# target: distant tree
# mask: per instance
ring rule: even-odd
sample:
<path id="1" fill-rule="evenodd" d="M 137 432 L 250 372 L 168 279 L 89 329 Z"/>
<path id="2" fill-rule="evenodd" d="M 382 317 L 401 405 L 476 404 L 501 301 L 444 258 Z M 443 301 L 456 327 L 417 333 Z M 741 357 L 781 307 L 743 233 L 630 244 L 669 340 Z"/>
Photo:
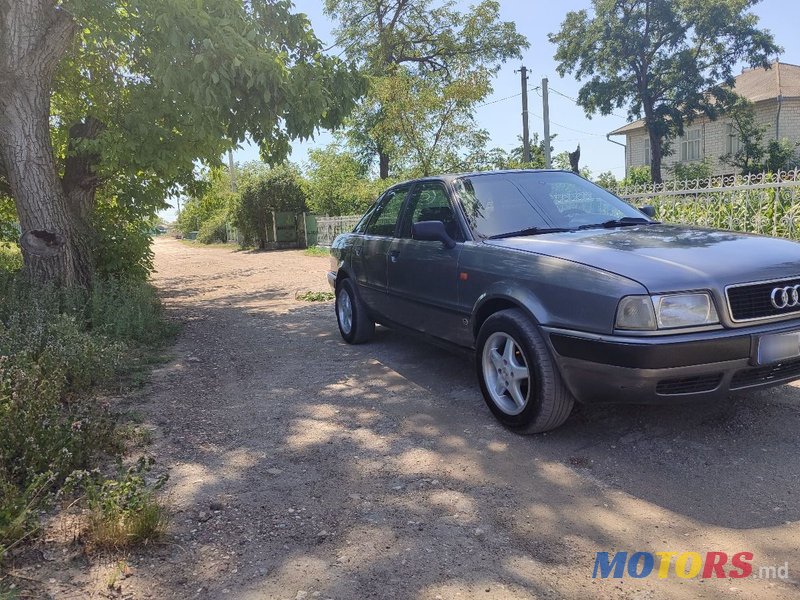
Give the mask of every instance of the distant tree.
<path id="1" fill-rule="evenodd" d="M 470 127 L 474 108 L 491 90 L 490 80 L 504 61 L 521 57 L 520 50 L 529 46 L 526 38 L 518 33 L 515 23 L 500 21 L 499 4 L 496 0 L 483 0 L 465 12 L 456 11 L 453 2 L 432 0 L 325 0 L 325 12 L 339 23 L 336 30 L 337 42 L 370 78 L 370 91 L 349 123 L 350 139 L 367 162 L 377 159 L 380 178 L 389 178 L 391 161 L 408 162 L 420 172 L 429 172 L 433 167 L 433 159 L 442 148 L 448 150 L 465 139 L 463 132 Z M 408 101 L 418 97 L 418 103 Z"/>
<path id="2" fill-rule="evenodd" d="M 387 180 L 374 181 L 370 177 L 367 169 L 355 156 L 338 146 L 333 144 L 326 147 L 310 151 L 308 165 L 306 169 L 304 182 L 308 209 L 316 214 L 337 216 L 363 213 L 387 186 Z"/>
<path id="3" fill-rule="evenodd" d="M 586 9 L 569 12 L 558 33 L 550 34 L 549 40 L 557 46 L 555 57 L 559 74 L 574 73 L 579 80 L 587 80 L 579 90 L 578 101 L 588 115 L 596 113 L 606 115 L 627 105 L 630 118 L 644 118 L 651 145 L 651 170 L 653 182 L 662 182 L 662 158 L 669 150 L 669 140 L 683 133 L 683 125 L 703 115 L 714 120 L 730 100 L 730 89 L 734 83 L 733 69 L 742 61 L 754 67 L 768 67 L 770 58 L 780 51 L 769 32 L 756 28 L 758 18 L 750 10 L 759 0 L 593 0 L 591 13 Z"/>
<path id="4" fill-rule="evenodd" d="M 619 186 L 620 182 L 619 182 L 611 171 L 607 171 L 600 173 L 594 181 L 598 185 L 608 190 L 616 190 Z"/>

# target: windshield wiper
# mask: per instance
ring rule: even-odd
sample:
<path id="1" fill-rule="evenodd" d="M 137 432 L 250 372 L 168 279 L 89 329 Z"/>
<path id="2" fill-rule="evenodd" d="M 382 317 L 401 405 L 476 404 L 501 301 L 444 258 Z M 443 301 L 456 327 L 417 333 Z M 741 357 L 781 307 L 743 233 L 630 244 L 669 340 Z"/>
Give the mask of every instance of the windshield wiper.
<path id="1" fill-rule="evenodd" d="M 643 217 L 621 217 L 623 218 L 606 221 L 601 223 L 587 224 L 579 226 L 578 229 L 603 228 L 609 228 L 640 225 L 657 224 L 660 222 L 647 219 Z"/>
<path id="2" fill-rule="evenodd" d="M 488 239 L 499 239 L 511 237 L 534 235 L 552 233 L 574 231 L 574 229 L 566 228 L 550 228 L 530 227 L 521 230 L 489 236 Z"/>

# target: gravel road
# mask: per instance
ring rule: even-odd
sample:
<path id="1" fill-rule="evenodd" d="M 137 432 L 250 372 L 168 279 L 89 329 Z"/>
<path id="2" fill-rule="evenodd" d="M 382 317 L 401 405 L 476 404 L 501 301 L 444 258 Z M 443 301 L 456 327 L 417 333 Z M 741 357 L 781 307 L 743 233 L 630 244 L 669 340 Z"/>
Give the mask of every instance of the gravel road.
<path id="1" fill-rule="evenodd" d="M 186 323 L 172 362 L 159 369 L 135 403 L 158 432 L 152 451 L 170 474 L 168 494 L 173 517 L 166 543 L 128 557 L 134 575 L 122 581 L 122 595 L 129 598 L 288 599 L 612 598 L 725 597 L 782 599 L 800 597 L 800 387 L 786 386 L 709 405 L 581 408 L 557 432 L 531 437 L 516 436 L 496 424 L 482 401 L 469 356 L 452 354 L 400 333 L 379 327 L 373 343 L 349 347 L 339 338 L 331 302 L 309 303 L 294 299 L 297 292 L 326 290 L 327 259 L 305 256 L 300 250 L 260 253 L 190 246 L 172 239 L 156 241 L 156 283 L 172 316 Z M 596 551 L 753 552 L 755 566 L 788 564 L 789 580 L 676 578 L 591 579 Z"/>

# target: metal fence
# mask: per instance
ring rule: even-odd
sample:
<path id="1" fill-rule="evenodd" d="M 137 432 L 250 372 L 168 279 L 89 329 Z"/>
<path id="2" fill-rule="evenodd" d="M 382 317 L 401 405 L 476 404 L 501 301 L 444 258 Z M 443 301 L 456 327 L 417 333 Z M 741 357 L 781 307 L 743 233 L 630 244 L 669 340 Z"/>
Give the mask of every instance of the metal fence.
<path id="1" fill-rule="evenodd" d="M 330 246 L 337 235 L 347 232 L 352 231 L 361 218 L 360 214 L 352 216 L 344 216 L 330 217 L 316 216 L 316 245 L 323 246 Z"/>
<path id="2" fill-rule="evenodd" d="M 662 221 L 784 237 L 795 240 L 800 239 L 800 169 L 775 174 L 767 173 L 742 176 L 723 176 L 691 181 L 678 181 L 627 187 L 614 190 L 617 195 L 636 206 L 651 205 L 656 209 L 656 218 Z"/>

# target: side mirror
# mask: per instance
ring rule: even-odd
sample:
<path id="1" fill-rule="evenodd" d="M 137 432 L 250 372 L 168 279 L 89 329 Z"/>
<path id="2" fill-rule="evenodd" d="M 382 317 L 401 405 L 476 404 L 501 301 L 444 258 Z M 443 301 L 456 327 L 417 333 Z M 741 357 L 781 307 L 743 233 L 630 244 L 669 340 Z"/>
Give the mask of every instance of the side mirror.
<path id="1" fill-rule="evenodd" d="M 437 241 L 442 242 L 444 246 L 448 249 L 455 247 L 456 243 L 449 235 L 446 230 L 444 223 L 441 221 L 421 221 L 416 223 L 412 224 L 412 238 L 416 240 L 425 241 Z"/>
<path id="2" fill-rule="evenodd" d="M 650 218 L 654 218 L 656 213 L 655 208 L 651 206 L 647 205 L 649 206 L 644 206 L 639 208 L 640 211 Z"/>

